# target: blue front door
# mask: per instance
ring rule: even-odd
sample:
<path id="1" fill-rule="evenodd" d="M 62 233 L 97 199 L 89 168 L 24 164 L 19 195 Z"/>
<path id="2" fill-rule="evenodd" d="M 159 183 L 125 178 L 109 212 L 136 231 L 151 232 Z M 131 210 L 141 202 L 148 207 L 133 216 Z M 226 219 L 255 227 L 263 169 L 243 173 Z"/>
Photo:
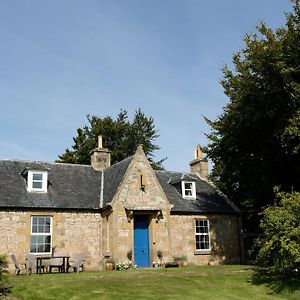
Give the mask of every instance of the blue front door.
<path id="1" fill-rule="evenodd" d="M 134 258 L 135 264 L 139 267 L 149 267 L 149 220 L 147 216 L 135 216 L 134 219 Z"/>

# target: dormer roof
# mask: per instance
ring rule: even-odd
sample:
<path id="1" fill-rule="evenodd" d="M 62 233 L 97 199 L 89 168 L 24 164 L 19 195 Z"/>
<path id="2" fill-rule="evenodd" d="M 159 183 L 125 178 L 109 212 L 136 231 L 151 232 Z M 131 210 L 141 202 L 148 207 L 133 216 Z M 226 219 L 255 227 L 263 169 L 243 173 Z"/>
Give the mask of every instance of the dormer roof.
<path id="1" fill-rule="evenodd" d="M 96 171 L 90 166 L 42 162 L 13 160 L 0 160 L 0 207 L 36 208 L 53 208 L 76 209 L 95 209 L 99 208 L 100 188 L 101 177 L 99 172 Z M 48 170 L 48 188 L 47 193 L 32 193 L 27 191 L 27 183 L 24 177 L 24 170 Z"/>
<path id="2" fill-rule="evenodd" d="M 240 213 L 238 209 L 229 199 L 210 183 L 205 180 L 203 180 L 196 175 L 177 172 L 163 171 L 155 171 L 156 175 L 169 201 L 173 206 L 171 212 L 176 213 L 218 213 L 235 214 Z M 194 181 L 196 186 L 196 199 L 193 200 L 189 199 L 184 199 L 182 195 L 180 181 Z"/>

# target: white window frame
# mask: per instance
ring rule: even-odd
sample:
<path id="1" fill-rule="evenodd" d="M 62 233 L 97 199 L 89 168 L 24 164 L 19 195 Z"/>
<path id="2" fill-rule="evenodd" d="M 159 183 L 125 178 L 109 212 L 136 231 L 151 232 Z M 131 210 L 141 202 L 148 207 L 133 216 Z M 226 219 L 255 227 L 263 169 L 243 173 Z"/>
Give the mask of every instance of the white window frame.
<path id="1" fill-rule="evenodd" d="M 182 192 L 182 196 L 184 199 L 188 199 L 195 200 L 196 198 L 196 187 L 195 182 L 191 181 L 183 181 L 181 182 Z M 186 184 L 191 184 L 191 189 L 187 189 L 186 186 Z M 187 193 L 191 192 L 190 193 L 190 194 Z"/>
<path id="2" fill-rule="evenodd" d="M 197 252 L 206 251 L 210 251 L 211 249 L 210 231 L 210 223 L 208 219 L 204 219 L 200 218 L 202 219 L 195 219 L 195 240 L 196 250 Z M 197 236 L 200 238 L 200 236 L 206 236 L 208 239 L 208 248 L 202 248 L 198 247 Z M 207 232 L 197 232 L 197 226 L 201 227 L 200 226 L 200 224 L 198 225 L 197 223 L 202 221 L 207 222 Z M 199 245 L 200 247 L 200 243 L 199 241 Z"/>
<path id="3" fill-rule="evenodd" d="M 30 253 L 33 254 L 51 254 L 52 250 L 52 216 L 44 215 L 40 215 L 36 216 L 31 216 L 31 228 L 30 235 L 31 233 L 30 240 Z M 49 251 L 45 252 L 31 252 L 31 247 L 32 237 L 34 236 L 50 236 L 50 246 Z M 40 218 L 49 218 L 50 220 L 50 232 L 33 232 L 33 219 L 35 218 L 39 219 Z"/>
<path id="4" fill-rule="evenodd" d="M 30 170 L 29 172 L 28 170 L 27 186 L 27 190 L 30 192 L 47 192 L 48 174 L 48 172 L 46 171 Z M 34 182 L 41 182 L 42 186 L 41 188 L 32 187 Z M 34 179 L 34 175 L 42 175 L 42 180 L 36 180 Z"/>

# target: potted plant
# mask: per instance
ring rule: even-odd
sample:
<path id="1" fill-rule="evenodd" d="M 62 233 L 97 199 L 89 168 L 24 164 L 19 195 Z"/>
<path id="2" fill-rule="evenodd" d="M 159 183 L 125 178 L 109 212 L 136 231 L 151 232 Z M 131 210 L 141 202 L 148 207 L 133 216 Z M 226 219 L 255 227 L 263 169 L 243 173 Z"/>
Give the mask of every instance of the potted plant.
<path id="1" fill-rule="evenodd" d="M 129 261 L 132 261 L 132 255 L 133 257 L 132 249 L 130 249 L 127 253 L 127 257 Z"/>
<path id="2" fill-rule="evenodd" d="M 211 254 L 208 259 L 208 265 L 214 265 L 215 264 L 215 260 L 213 256 Z"/>
<path id="3" fill-rule="evenodd" d="M 106 258 L 105 265 L 105 269 L 108 270 L 113 270 L 115 265 L 115 263 L 113 259 L 112 258 L 108 258 L 107 260 Z"/>
<path id="4" fill-rule="evenodd" d="M 158 250 L 157 253 L 158 258 L 161 259 L 163 258 L 163 254 L 161 250 Z"/>
<path id="5" fill-rule="evenodd" d="M 174 257 L 174 262 L 178 263 L 179 266 L 187 266 L 187 257 L 184 255 L 180 256 L 178 256 Z"/>
<path id="6" fill-rule="evenodd" d="M 160 263 L 160 267 L 164 267 L 163 254 L 161 250 L 158 250 L 157 252 L 157 256 L 159 259 Z"/>
<path id="7" fill-rule="evenodd" d="M 187 266 L 188 265 L 187 256 L 183 255 L 185 256 L 182 256 L 182 261 L 183 259 L 182 264 L 183 266 Z"/>

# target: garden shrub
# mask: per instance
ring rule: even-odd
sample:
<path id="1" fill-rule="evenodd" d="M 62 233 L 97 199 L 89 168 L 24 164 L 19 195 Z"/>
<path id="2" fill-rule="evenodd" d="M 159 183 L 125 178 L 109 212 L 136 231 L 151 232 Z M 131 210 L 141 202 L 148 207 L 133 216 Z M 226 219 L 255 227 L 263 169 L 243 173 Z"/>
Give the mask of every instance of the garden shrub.
<path id="1" fill-rule="evenodd" d="M 7 272 L 7 261 L 6 256 L 2 255 L 0 255 L 0 296 L 6 294 L 9 290 L 7 278 L 6 274 Z"/>
<path id="2" fill-rule="evenodd" d="M 275 268 L 275 271 L 283 273 L 290 272 L 294 272 L 299 273 L 300 263 L 300 193 L 298 192 L 286 193 L 277 191 L 277 197 L 280 203 L 267 207 L 262 214 L 263 218 L 260 224 L 263 233 L 262 234 L 258 241 L 260 247 L 261 247 L 257 257 L 259 263 L 264 266 L 271 266 Z"/>

